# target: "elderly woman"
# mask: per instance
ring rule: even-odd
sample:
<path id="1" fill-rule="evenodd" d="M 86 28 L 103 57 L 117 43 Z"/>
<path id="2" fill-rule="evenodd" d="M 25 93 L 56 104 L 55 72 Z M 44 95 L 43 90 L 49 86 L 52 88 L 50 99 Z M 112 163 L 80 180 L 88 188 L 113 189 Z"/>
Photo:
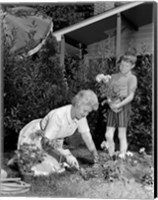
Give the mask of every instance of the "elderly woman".
<path id="1" fill-rule="evenodd" d="M 61 168 L 60 163 L 55 154 L 58 154 L 60 158 L 65 158 L 66 163 L 71 167 L 79 168 L 79 164 L 77 160 L 71 153 L 68 149 L 63 149 L 63 142 L 64 138 L 68 137 L 74 134 L 77 129 L 80 133 L 87 147 L 92 154 L 95 163 L 97 161 L 98 157 L 97 151 L 90 132 L 86 117 L 91 111 L 98 109 L 98 100 L 96 95 L 93 91 L 89 90 L 81 90 L 72 100 L 72 104 L 68 105 L 58 108 L 54 109 L 47 114 L 43 119 L 36 119 L 27 124 L 20 132 L 18 140 L 18 148 L 17 152 L 18 158 L 18 162 L 21 169 L 25 172 L 30 171 L 34 173 L 45 174 L 49 174 L 53 172 L 60 172 Z M 54 156 L 48 153 L 48 149 L 52 150 L 51 149 L 55 152 Z"/>

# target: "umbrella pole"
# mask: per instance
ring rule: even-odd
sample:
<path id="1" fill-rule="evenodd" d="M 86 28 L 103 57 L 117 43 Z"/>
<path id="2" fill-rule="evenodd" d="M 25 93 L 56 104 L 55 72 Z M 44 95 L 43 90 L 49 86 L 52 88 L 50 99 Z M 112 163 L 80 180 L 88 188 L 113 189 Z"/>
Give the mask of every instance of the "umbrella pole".
<path id="1" fill-rule="evenodd" d="M 60 46 L 61 44 L 60 51 L 60 65 L 64 67 L 65 63 L 65 40 L 64 36 L 61 37 L 61 41 Z"/>
<path id="2" fill-rule="evenodd" d="M 121 15 L 119 12 L 117 15 L 117 20 L 116 35 L 116 57 L 117 59 L 120 55 L 121 47 L 121 21 L 122 23 Z"/>
<path id="3" fill-rule="evenodd" d="M 62 68 L 63 75 L 65 72 L 65 39 L 64 35 L 62 35 L 60 45 L 60 65 Z M 64 84 L 65 82 L 66 91 L 68 91 L 68 85 L 66 77 L 64 77 Z"/>

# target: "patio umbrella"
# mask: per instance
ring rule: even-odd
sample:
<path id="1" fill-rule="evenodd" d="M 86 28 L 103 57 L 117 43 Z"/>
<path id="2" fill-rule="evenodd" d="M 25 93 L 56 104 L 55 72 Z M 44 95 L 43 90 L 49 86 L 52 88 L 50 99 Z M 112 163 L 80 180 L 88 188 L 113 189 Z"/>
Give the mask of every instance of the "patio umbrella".
<path id="1" fill-rule="evenodd" d="M 53 24 L 52 19 L 47 16 L 45 16 L 39 12 L 35 9 L 30 7 L 26 7 L 22 6 L 24 7 L 20 7 L 8 8 L 4 13 L 3 11 L 2 26 L 2 33 L 4 37 L 6 43 L 4 44 L 8 45 L 10 53 L 17 55 L 29 56 L 37 52 L 42 46 L 50 33 L 52 33 L 53 29 Z"/>

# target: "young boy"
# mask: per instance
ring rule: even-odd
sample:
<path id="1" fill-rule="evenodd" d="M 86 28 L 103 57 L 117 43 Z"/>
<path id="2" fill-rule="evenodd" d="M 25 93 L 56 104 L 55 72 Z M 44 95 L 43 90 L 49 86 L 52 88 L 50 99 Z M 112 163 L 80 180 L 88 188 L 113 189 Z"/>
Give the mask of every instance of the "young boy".
<path id="1" fill-rule="evenodd" d="M 114 133 L 117 126 L 118 130 L 118 135 L 120 143 L 120 152 L 119 157 L 124 158 L 125 158 L 126 152 L 128 147 L 127 142 L 127 137 L 126 135 L 128 122 L 129 120 L 131 108 L 131 101 L 133 100 L 136 88 L 137 88 L 137 80 L 136 76 L 132 74 L 131 70 L 135 67 L 136 57 L 133 55 L 128 54 L 123 56 L 120 59 L 119 66 L 120 72 L 115 74 L 112 74 L 111 78 L 107 78 L 109 77 L 109 75 L 105 76 L 103 76 L 103 74 L 97 76 L 96 79 L 98 82 L 103 81 L 107 83 L 109 81 L 110 84 L 115 87 L 115 88 L 117 92 L 118 101 L 113 102 L 113 101 L 109 102 L 109 106 L 107 122 L 107 126 L 105 135 L 106 141 L 107 142 L 103 141 L 101 145 L 102 148 L 106 147 L 108 149 L 109 153 L 112 157 L 115 151 L 114 137 Z"/>

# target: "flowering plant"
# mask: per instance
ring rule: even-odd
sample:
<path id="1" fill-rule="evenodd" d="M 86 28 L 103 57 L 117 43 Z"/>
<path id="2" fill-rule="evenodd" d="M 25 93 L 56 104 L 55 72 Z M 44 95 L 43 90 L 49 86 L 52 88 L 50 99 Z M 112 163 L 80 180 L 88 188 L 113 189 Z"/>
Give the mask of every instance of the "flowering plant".
<path id="1" fill-rule="evenodd" d="M 106 97 L 106 101 L 105 99 L 104 103 L 107 102 L 109 103 L 119 101 L 118 94 L 118 89 L 116 84 L 114 85 L 113 83 L 112 85 L 111 76 L 109 75 L 98 74 L 96 77 L 96 81 L 99 83 L 103 83 L 102 82 L 105 84 L 100 85 L 100 90 L 101 96 L 102 98 Z"/>
<path id="2" fill-rule="evenodd" d="M 31 173 L 31 169 L 33 165 L 40 163 L 44 160 L 44 152 L 33 144 L 29 144 L 25 143 L 21 145 L 19 150 L 16 151 L 16 154 L 18 158 L 18 165 L 20 170 L 22 174 L 27 173 Z"/>

